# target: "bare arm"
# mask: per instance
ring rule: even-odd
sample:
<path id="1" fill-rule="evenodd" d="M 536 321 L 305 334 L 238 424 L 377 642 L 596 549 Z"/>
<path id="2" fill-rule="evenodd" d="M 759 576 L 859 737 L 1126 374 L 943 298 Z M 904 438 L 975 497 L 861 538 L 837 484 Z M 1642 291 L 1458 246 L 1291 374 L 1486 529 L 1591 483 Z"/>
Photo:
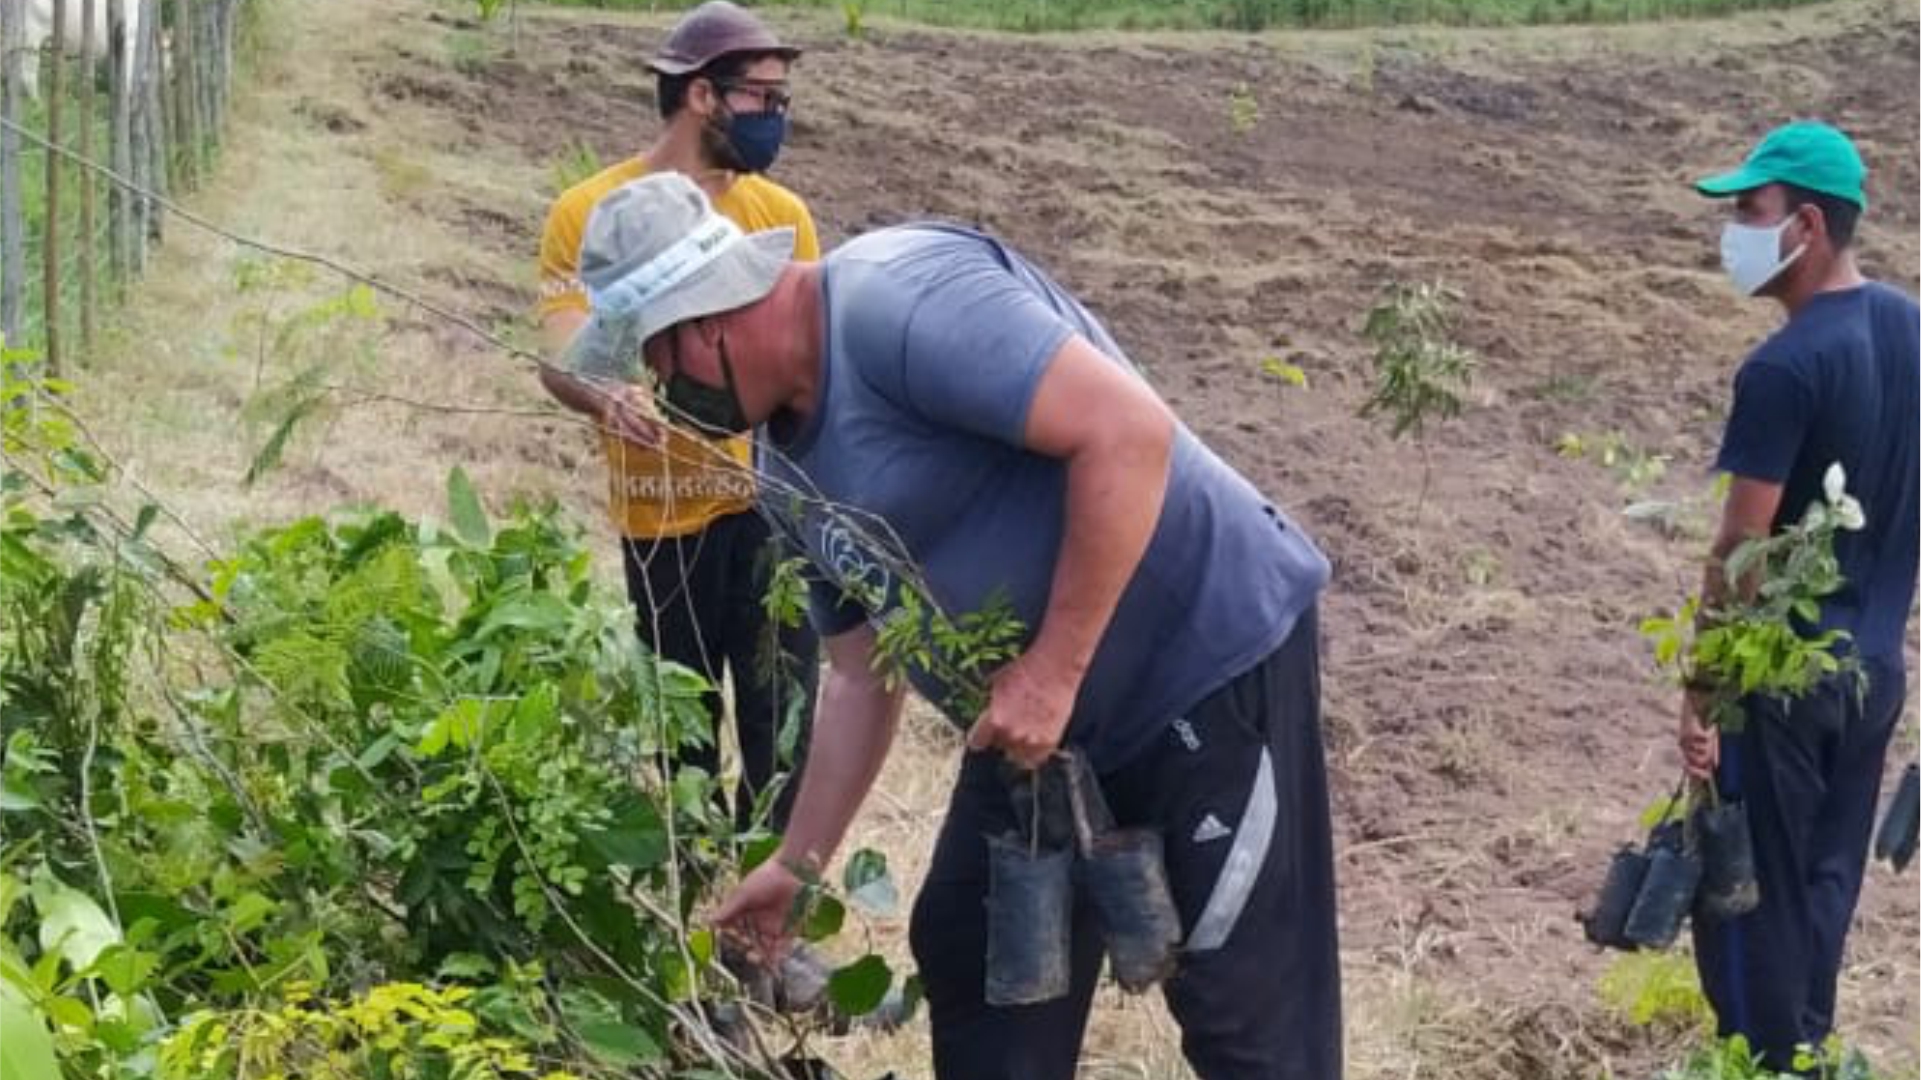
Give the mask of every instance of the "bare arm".
<path id="1" fill-rule="evenodd" d="M 825 641 L 829 663 L 798 795 L 780 851 L 781 859 L 817 871 L 831 860 L 885 760 L 898 725 L 904 691 L 889 688 L 874 667 L 876 632 L 866 624 Z"/>
<path id="2" fill-rule="evenodd" d="M 1735 476 L 1731 482 L 1717 533 L 1704 568 L 1699 618 L 1704 618 L 1730 596 L 1730 585 L 1725 576 L 1726 559 L 1744 542 L 1769 535 L 1783 496 L 1782 484 Z M 1697 778 L 1708 778 L 1718 763 L 1718 729 L 1705 721 L 1709 700 L 1702 691 L 1691 688 L 1684 691 L 1678 737 L 1686 771 Z M 1755 581 L 1732 583 L 1745 594 L 1757 586 Z"/>
<path id="3" fill-rule="evenodd" d="M 829 663 L 799 791 L 787 830 L 777 853 L 745 877 L 715 912 L 714 922 L 751 942 L 764 960 L 776 959 L 785 952 L 790 934 L 789 919 L 804 877 L 818 876 L 832 858 L 884 762 L 897 729 L 903 691 L 889 688 L 873 668 L 875 632 L 865 625 L 826 640 Z"/>
<path id="4" fill-rule="evenodd" d="M 550 362 L 538 369 L 542 386 L 558 401 L 574 411 L 598 418 L 604 410 L 604 395 L 597 393 L 591 384 L 565 372 Z M 544 351 L 550 358 L 559 356 L 588 319 L 586 313 L 569 309 L 562 309 L 550 313 L 541 320 L 541 334 Z"/>
<path id="5" fill-rule="evenodd" d="M 539 368 L 539 380 L 550 395 L 569 409 L 595 419 L 605 428 L 636 444 L 647 446 L 657 445 L 660 435 L 657 421 L 643 400 L 637 400 L 630 387 L 613 384 L 614 388 L 597 384 L 564 371 L 550 360 Z M 544 350 L 550 358 L 560 356 L 588 319 L 587 313 L 563 308 L 545 315 L 540 323 Z"/>
<path id="6" fill-rule="evenodd" d="M 1078 689 L 1122 595 L 1142 559 L 1160 516 L 1166 493 L 1175 426 L 1171 411 L 1145 384 L 1076 335 L 1053 358 L 1036 391 L 1027 419 L 1025 441 L 1031 450 L 1064 460 L 1067 471 L 1065 528 L 1047 605 L 1032 646 L 996 677 L 992 702 L 968 740 L 975 749 L 997 747 L 1022 767 L 1036 767 L 1056 748 L 1067 724 Z"/>
<path id="7" fill-rule="evenodd" d="M 1784 494 L 1783 484 L 1738 477 L 1732 478 L 1718 531 L 1704 571 L 1702 602 L 1703 609 L 1719 605 L 1729 597 L 1729 585 L 1724 576 L 1725 561 L 1745 541 L 1769 536 Z M 1755 582 L 1738 583 L 1744 596 L 1750 594 Z"/>

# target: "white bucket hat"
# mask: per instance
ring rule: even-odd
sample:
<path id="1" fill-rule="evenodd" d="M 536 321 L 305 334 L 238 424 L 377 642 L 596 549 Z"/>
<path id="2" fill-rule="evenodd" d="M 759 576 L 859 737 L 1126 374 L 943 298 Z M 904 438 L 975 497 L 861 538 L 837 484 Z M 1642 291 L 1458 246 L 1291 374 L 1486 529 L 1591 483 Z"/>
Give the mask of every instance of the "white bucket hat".
<path id="1" fill-rule="evenodd" d="M 714 210 L 703 191 L 683 174 L 667 172 L 648 175 L 619 187 L 602 199 L 590 214 L 580 252 L 580 278 L 591 300 L 591 316 L 564 353 L 562 366 L 577 375 L 635 380 L 643 367 L 641 348 L 652 336 L 679 323 L 748 305 L 768 295 L 793 255 L 794 229 L 784 228 L 748 234 Z"/>

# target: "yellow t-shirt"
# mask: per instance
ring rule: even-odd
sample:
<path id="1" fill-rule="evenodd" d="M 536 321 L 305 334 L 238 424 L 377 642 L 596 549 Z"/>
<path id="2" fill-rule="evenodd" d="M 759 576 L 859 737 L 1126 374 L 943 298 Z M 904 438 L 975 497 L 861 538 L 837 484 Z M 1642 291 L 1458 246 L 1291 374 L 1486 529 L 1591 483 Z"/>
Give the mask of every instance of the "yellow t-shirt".
<path id="1" fill-rule="evenodd" d="M 678 428 L 671 428 L 662 449 L 648 448 L 602 432 L 602 442 L 609 466 L 611 516 L 626 536 L 671 537 L 697 532 L 719 517 L 749 509 L 754 495 L 749 437 L 711 441 Z M 551 207 L 540 244 L 538 318 L 566 310 L 589 312 L 589 298 L 578 276 L 579 250 L 589 215 L 599 200 L 616 188 L 646 174 L 646 162 L 637 157 L 610 167 L 565 191 Z M 818 260 L 819 244 L 813 221 L 803 201 L 783 187 L 759 175 L 740 176 L 712 206 L 748 233 L 789 226 L 795 230 L 795 259 Z"/>

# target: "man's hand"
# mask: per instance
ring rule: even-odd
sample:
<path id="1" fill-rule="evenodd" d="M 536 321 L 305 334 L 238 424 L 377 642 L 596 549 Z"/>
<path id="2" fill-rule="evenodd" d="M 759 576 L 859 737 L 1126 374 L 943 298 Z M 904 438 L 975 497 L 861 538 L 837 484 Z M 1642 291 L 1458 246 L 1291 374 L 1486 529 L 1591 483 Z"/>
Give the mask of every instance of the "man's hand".
<path id="1" fill-rule="evenodd" d="M 1719 751 L 1719 728 L 1702 721 L 1701 713 L 1708 706 L 1704 696 L 1690 692 L 1684 695 L 1680 712 L 1678 743 L 1683 759 L 1685 772 L 1691 777 L 1702 780 L 1710 779 L 1718 765 Z"/>
<path id="2" fill-rule="evenodd" d="M 657 448 L 663 442 L 662 421 L 643 388 L 626 384 L 612 386 L 596 385 L 593 392 L 599 397 L 598 419 L 605 430 L 623 440 L 649 448 Z"/>
<path id="3" fill-rule="evenodd" d="M 1007 664 L 991 681 L 989 703 L 968 734 L 968 746 L 974 750 L 999 749 L 1013 764 L 1028 770 L 1039 768 L 1059 746 L 1071 716 L 1081 680 L 1077 676 L 1048 664 L 1031 650 Z"/>
<path id="4" fill-rule="evenodd" d="M 790 921 L 795 901 L 803 886 L 802 881 L 776 855 L 755 868 L 731 892 L 714 915 L 715 925 L 745 942 L 757 963 L 771 967 L 785 957 L 792 939 Z"/>

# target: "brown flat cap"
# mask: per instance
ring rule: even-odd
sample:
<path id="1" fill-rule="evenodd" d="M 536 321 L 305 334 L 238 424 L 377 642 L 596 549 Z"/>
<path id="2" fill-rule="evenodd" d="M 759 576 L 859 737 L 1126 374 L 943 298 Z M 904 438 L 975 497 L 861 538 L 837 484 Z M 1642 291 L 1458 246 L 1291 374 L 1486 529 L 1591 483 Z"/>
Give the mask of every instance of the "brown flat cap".
<path id="1" fill-rule="evenodd" d="M 800 49 L 785 45 L 755 16 L 729 0 L 708 0 L 686 14 L 674 27 L 648 66 L 659 74 L 678 75 L 699 70 L 721 56 L 736 53 L 765 53 L 778 55 L 790 61 L 800 55 Z"/>

